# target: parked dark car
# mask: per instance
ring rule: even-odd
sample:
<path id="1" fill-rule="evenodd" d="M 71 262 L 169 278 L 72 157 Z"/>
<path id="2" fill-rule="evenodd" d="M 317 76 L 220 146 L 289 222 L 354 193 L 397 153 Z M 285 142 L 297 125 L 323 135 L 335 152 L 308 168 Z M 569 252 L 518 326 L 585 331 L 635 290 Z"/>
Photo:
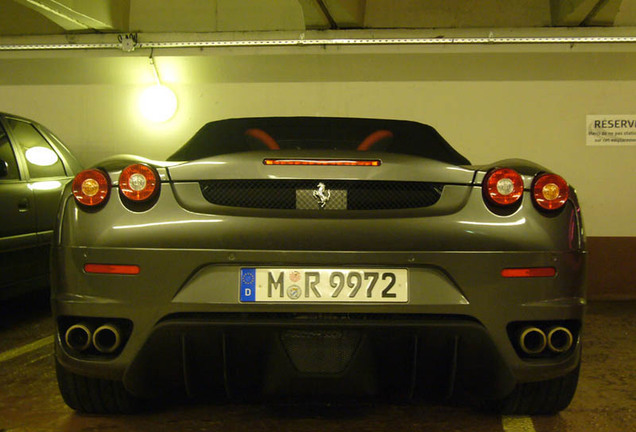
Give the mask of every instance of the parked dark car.
<path id="1" fill-rule="evenodd" d="M 294 400 L 386 397 L 414 399 L 435 395 L 447 399 L 460 389 L 500 413 L 554 413 L 567 407 L 576 389 L 581 352 L 580 335 L 585 297 L 585 242 L 580 209 L 574 189 L 560 176 L 529 161 L 509 160 L 476 166 L 456 151 L 430 126 L 406 121 L 332 118 L 247 118 L 208 123 L 164 163 L 131 156 L 114 157 L 78 174 L 65 191 L 54 242 L 53 309 L 57 327 L 56 350 L 58 385 L 67 404 L 80 412 L 134 412 L 144 400 L 162 396 L 215 394 L 231 397 Z"/>
<path id="2" fill-rule="evenodd" d="M 50 246 L 58 208 L 64 187 L 81 169 L 80 164 L 56 136 L 43 126 L 31 120 L 8 114 L 0 113 L 0 292 L 0 300 L 39 288 L 48 287 Z"/>

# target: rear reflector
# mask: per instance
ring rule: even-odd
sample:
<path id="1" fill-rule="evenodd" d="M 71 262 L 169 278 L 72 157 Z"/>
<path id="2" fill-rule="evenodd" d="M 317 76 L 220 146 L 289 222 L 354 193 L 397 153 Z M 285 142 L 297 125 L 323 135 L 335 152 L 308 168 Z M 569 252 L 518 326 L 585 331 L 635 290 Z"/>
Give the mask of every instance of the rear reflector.
<path id="1" fill-rule="evenodd" d="M 518 278 L 541 277 L 554 277 L 556 274 L 556 269 L 553 267 L 539 267 L 535 268 L 512 268 L 504 269 L 500 272 L 502 276 L 508 278 Z"/>
<path id="2" fill-rule="evenodd" d="M 140 267 L 136 265 L 120 265 L 98 264 L 85 264 L 84 269 L 85 273 L 110 274 L 135 275 L 140 273 Z"/>
<path id="3" fill-rule="evenodd" d="M 326 166 L 381 166 L 381 160 L 342 160 L 320 159 L 266 159 L 262 162 L 266 165 L 303 165 Z"/>

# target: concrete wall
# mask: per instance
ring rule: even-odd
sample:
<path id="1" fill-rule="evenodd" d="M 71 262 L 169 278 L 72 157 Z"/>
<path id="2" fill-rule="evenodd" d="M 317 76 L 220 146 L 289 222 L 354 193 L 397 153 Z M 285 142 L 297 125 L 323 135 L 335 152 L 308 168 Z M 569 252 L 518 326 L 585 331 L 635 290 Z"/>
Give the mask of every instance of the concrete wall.
<path id="1" fill-rule="evenodd" d="M 372 54 L 342 48 L 305 50 L 224 51 L 213 55 L 166 55 L 156 57 L 163 80 L 178 94 L 179 106 L 176 116 L 169 122 L 157 125 L 147 123 L 139 114 L 136 101 L 140 93 L 153 80 L 146 56 L 84 59 L 0 59 L 0 110 L 37 119 L 55 131 L 87 166 L 115 153 L 136 153 L 152 158 L 165 158 L 207 121 L 240 116 L 315 115 L 393 118 L 415 120 L 433 125 L 462 153 L 477 164 L 513 157 L 531 159 L 563 175 L 579 191 L 589 236 L 636 236 L 636 200 L 632 199 L 636 183 L 636 147 L 586 147 L 586 114 L 636 114 L 636 54 L 626 50 L 596 50 L 576 52 L 549 49 L 521 52 L 510 50 L 479 52 L 401 52 L 396 48 L 377 50 Z M 34 68 L 49 67 L 50 76 L 28 78 Z"/>

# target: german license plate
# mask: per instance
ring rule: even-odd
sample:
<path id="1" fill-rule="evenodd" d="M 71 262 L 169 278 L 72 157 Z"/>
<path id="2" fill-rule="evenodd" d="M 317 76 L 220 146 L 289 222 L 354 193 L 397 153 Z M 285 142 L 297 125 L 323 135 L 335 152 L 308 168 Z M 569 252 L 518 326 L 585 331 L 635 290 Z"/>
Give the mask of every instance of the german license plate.
<path id="1" fill-rule="evenodd" d="M 240 273 L 240 302 L 331 302 L 335 303 L 350 302 L 394 303 L 408 301 L 408 269 L 380 269 L 376 268 L 356 269 L 321 269 L 311 268 L 305 269 L 273 268 L 241 268 Z"/>

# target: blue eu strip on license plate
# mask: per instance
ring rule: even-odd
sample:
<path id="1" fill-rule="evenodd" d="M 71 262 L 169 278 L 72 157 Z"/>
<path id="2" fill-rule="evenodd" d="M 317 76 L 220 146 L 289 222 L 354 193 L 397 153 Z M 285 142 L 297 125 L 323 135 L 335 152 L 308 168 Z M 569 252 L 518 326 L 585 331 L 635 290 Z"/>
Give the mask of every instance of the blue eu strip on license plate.
<path id="1" fill-rule="evenodd" d="M 240 275 L 240 302 L 254 302 L 256 293 L 255 292 L 256 272 L 256 268 L 242 268 Z"/>

